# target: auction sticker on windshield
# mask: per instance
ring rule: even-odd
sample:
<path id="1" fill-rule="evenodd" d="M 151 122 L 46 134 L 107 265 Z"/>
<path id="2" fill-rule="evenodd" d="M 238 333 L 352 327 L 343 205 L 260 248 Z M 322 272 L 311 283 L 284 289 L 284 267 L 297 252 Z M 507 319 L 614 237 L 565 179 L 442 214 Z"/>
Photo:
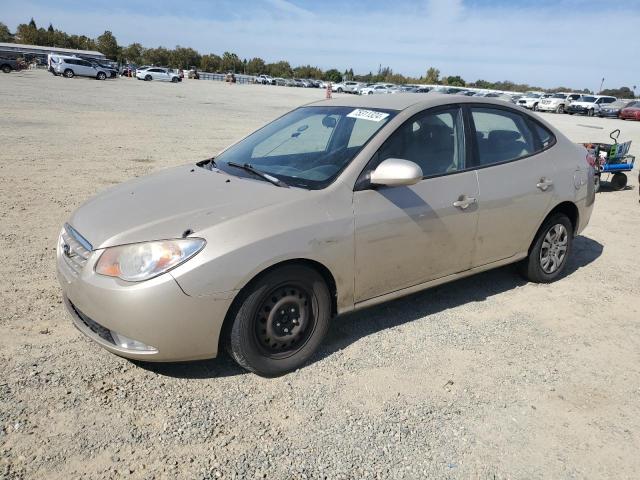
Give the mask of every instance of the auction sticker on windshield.
<path id="1" fill-rule="evenodd" d="M 367 120 L 376 122 L 380 122 L 390 115 L 387 113 L 370 110 L 364 109 L 356 109 L 346 115 L 347 117 Z"/>

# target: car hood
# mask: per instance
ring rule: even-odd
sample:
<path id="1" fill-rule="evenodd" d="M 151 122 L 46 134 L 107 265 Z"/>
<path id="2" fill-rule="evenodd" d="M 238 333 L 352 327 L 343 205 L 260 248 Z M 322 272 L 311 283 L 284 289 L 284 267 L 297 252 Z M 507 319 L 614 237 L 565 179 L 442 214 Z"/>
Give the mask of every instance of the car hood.
<path id="1" fill-rule="evenodd" d="M 211 171 L 194 165 L 186 165 L 168 169 L 115 186 L 93 197 L 74 212 L 69 221 L 70 225 L 97 249 L 118 245 L 147 241 L 182 237 L 185 231 L 190 230 L 197 237 L 199 231 L 247 213 L 279 203 L 293 202 L 311 193 L 303 189 L 278 187 L 265 181 L 231 176 L 216 170 Z"/>

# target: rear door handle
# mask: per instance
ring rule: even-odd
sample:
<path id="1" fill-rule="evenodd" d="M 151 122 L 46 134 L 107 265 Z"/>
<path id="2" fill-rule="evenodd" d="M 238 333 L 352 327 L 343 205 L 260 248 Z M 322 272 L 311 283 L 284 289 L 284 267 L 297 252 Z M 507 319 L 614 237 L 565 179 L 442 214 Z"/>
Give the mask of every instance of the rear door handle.
<path id="1" fill-rule="evenodd" d="M 471 205 L 477 203 L 477 199 L 473 197 L 469 197 L 465 195 L 461 195 L 458 199 L 457 201 L 453 202 L 453 206 L 457 208 L 459 208 L 463 210 L 467 208 Z"/>
<path id="2" fill-rule="evenodd" d="M 536 185 L 540 190 L 545 191 L 551 186 L 553 185 L 553 181 L 545 177 L 544 177 L 540 179 L 540 180 Z"/>

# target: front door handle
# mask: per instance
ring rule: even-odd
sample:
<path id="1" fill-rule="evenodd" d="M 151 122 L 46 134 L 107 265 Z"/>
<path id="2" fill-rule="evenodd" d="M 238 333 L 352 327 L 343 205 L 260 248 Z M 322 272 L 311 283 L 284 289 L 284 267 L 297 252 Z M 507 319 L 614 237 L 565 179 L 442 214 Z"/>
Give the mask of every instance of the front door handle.
<path id="1" fill-rule="evenodd" d="M 545 177 L 542 177 L 536 186 L 542 191 L 546 191 L 549 187 L 553 185 L 553 181 Z"/>
<path id="2" fill-rule="evenodd" d="M 453 202 L 453 206 L 457 208 L 459 208 L 463 210 L 467 208 L 471 205 L 477 203 L 477 199 L 473 197 L 469 197 L 465 195 L 461 195 L 458 199 L 457 201 Z"/>

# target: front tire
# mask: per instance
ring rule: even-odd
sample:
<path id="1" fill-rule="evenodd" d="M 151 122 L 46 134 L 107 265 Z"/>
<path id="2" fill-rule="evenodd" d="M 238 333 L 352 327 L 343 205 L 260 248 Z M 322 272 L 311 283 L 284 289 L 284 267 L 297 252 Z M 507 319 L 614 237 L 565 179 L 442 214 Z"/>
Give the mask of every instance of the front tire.
<path id="1" fill-rule="evenodd" d="M 72 78 L 74 77 L 74 73 L 73 70 L 69 69 L 66 69 L 64 72 L 64 76 L 67 78 Z"/>
<path id="2" fill-rule="evenodd" d="M 556 113 L 561 114 L 565 113 L 564 112 L 564 104 L 563 106 L 562 104 L 558 106 L 556 110 Z"/>
<path id="3" fill-rule="evenodd" d="M 320 344 L 328 328 L 331 315 L 331 298 L 329 290 L 322 276 L 312 268 L 299 265 L 289 265 L 269 272 L 250 284 L 239 299 L 227 337 L 227 349 L 234 360 L 242 367 L 261 376 L 274 377 L 298 368 L 305 364 Z"/>
<path id="4" fill-rule="evenodd" d="M 593 117 L 594 115 L 594 111 L 593 109 L 589 109 L 587 113 L 587 114 L 589 117 Z"/>
<path id="5" fill-rule="evenodd" d="M 151 81 L 152 79 L 151 75 L 147 75 L 144 77 L 144 81 Z"/>
<path id="6" fill-rule="evenodd" d="M 538 105 L 537 103 L 533 105 L 532 110 L 534 111 L 538 111 Z"/>
<path id="7" fill-rule="evenodd" d="M 10 65 L 3 65 L 2 67 L 2 71 L 7 74 L 11 72 L 12 69 Z"/>
<path id="8" fill-rule="evenodd" d="M 103 72 L 99 72 L 97 75 L 97 79 L 100 80 L 105 80 L 106 78 L 106 74 Z"/>
<path id="9" fill-rule="evenodd" d="M 172 77 L 172 78 L 171 82 L 174 83 L 178 83 L 179 79 L 178 77 Z"/>
<path id="10" fill-rule="evenodd" d="M 525 278 L 532 282 L 539 283 L 549 283 L 561 276 L 566 267 L 567 261 L 572 249 L 573 235 L 573 226 L 570 220 L 565 214 L 558 213 L 547 218 L 537 233 L 527 258 L 521 263 L 521 272 Z"/>

